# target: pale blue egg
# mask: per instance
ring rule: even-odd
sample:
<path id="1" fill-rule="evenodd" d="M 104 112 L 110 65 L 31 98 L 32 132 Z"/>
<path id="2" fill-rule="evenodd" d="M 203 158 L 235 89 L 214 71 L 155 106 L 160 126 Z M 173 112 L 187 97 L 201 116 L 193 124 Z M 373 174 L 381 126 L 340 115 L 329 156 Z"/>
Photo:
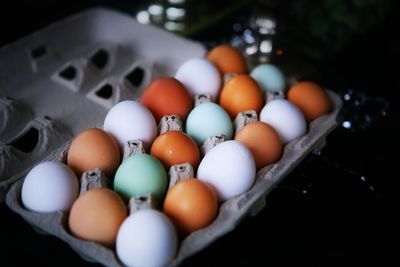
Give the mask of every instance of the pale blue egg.
<path id="1" fill-rule="evenodd" d="M 285 78 L 282 72 L 279 68 L 272 64 L 262 64 L 257 66 L 252 70 L 250 74 L 257 82 L 263 91 L 265 92 L 269 91 L 270 92 L 280 92 L 284 90 L 285 88 Z"/>
<path id="2" fill-rule="evenodd" d="M 229 116 L 225 110 L 220 106 L 211 102 L 203 103 L 195 107 L 190 113 L 187 118 L 186 123 L 186 133 L 190 135 L 199 145 L 203 144 L 203 143 L 208 137 L 216 135 L 224 134 L 227 139 L 232 139 L 233 133 L 233 129 L 232 122 Z"/>
<path id="3" fill-rule="evenodd" d="M 123 161 L 116 172 L 114 182 L 114 190 L 127 201 L 134 196 L 141 196 L 147 194 L 153 194 L 159 202 L 163 199 L 167 186 L 167 174 L 161 162 L 156 158 L 147 154 L 136 154 Z"/>

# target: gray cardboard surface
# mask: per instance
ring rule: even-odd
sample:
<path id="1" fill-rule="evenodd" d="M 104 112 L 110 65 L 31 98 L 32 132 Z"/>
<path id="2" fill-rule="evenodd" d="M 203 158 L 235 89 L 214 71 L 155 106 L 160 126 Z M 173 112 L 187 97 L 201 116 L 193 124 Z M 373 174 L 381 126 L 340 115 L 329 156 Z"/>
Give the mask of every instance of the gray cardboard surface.
<path id="1" fill-rule="evenodd" d="M 8 187 L 39 162 L 52 159 L 68 141 L 84 129 L 92 127 L 102 127 L 106 113 L 115 104 L 126 99 L 136 99 L 151 80 L 163 76 L 173 76 L 177 68 L 187 60 L 196 57 L 202 57 L 205 53 L 204 47 L 198 43 L 187 40 L 153 26 L 139 24 L 130 16 L 103 8 L 94 8 L 67 18 L 31 35 L 0 49 L 0 202 L 4 201 L 4 195 Z M 21 151 L 14 144 L 26 137 L 32 128 L 38 130 L 36 144 L 31 152 Z"/>

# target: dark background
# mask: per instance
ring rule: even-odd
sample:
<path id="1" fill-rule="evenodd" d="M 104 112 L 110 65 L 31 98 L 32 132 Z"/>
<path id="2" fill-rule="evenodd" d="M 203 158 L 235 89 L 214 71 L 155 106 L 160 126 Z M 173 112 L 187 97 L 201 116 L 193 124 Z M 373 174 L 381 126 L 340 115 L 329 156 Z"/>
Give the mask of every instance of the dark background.
<path id="1" fill-rule="evenodd" d="M 330 40 L 325 37 L 310 44 L 320 55 L 316 57 L 300 50 L 300 44 L 306 44 L 312 34 L 287 7 L 294 1 L 285 1 L 273 8 L 277 15 L 285 19 L 287 32 L 296 32 L 296 43 L 288 36 L 282 38 L 282 44 L 289 52 L 285 60 L 300 59 L 310 67 L 313 78 L 339 93 L 351 88 L 357 93 L 363 93 L 370 97 L 381 97 L 390 104 L 385 117 L 380 117 L 368 127 L 352 131 L 340 127 L 329 136 L 321 156 L 310 156 L 267 197 L 267 205 L 257 216 L 247 218 L 234 230 L 185 262 L 184 266 L 291 266 L 296 265 L 319 266 L 367 265 L 384 266 L 400 266 L 399 253 L 399 192 L 398 158 L 400 129 L 399 118 L 400 83 L 399 78 L 400 43 L 397 1 L 380 1 L 382 5 L 391 4 L 384 14 L 384 18 L 367 27 L 359 26 L 350 31 L 338 46 L 333 34 Z M 83 260 L 63 242 L 54 237 L 38 234 L 21 218 L 9 210 L 4 204 L 0 204 L 0 266 L 21 266 L 27 262 L 39 266 L 96 266 Z M 132 14 L 144 1 L 15 1 L 2 3 L 0 14 L 0 47 L 59 19 L 88 7 L 101 4 Z M 248 11 L 249 6 L 220 22 L 218 30 L 210 25 L 188 37 L 207 43 L 227 40 L 231 32 L 230 24 Z M 218 4 L 219 9 L 223 9 L 229 1 L 223 1 L 224 5 Z M 334 29 L 340 29 L 340 25 L 328 24 Z M 307 4 L 313 1 L 297 1 Z M 207 5 L 218 5 L 210 1 Z"/>

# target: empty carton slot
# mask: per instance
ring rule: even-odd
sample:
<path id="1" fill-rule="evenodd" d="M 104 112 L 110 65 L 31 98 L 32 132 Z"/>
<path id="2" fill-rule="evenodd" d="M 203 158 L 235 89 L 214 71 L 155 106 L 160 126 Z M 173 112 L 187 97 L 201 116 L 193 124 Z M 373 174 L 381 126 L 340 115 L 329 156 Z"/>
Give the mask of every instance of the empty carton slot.
<path id="1" fill-rule="evenodd" d="M 47 48 L 44 46 L 39 46 L 37 47 L 32 49 L 31 51 L 31 55 L 32 59 L 38 59 L 46 55 L 47 53 Z"/>
<path id="2" fill-rule="evenodd" d="M 39 132 L 36 128 L 32 127 L 28 130 L 28 131 L 21 136 L 9 143 L 9 145 L 20 151 L 28 153 L 29 152 L 33 151 L 37 144 L 39 140 Z"/>
<path id="3" fill-rule="evenodd" d="M 75 59 L 67 63 L 58 69 L 51 77 L 54 81 L 75 92 L 82 90 L 83 84 L 87 78 L 87 74 L 85 71 L 85 65 L 87 61 L 84 59 L 78 58 L 80 59 Z M 89 79 L 90 81 L 90 76 Z"/>
<path id="4" fill-rule="evenodd" d="M 90 57 L 90 62 L 99 69 L 103 69 L 107 64 L 109 60 L 109 55 L 107 51 L 103 49 L 100 49 Z"/>
<path id="5" fill-rule="evenodd" d="M 71 80 L 75 79 L 77 72 L 76 68 L 70 65 L 68 66 L 59 72 L 59 76 L 67 80 Z"/>
<path id="6" fill-rule="evenodd" d="M 144 79 L 145 73 L 145 71 L 140 67 L 136 67 L 125 76 L 127 77 L 125 77 L 128 82 L 135 87 L 139 87 L 142 83 Z"/>
<path id="7" fill-rule="evenodd" d="M 110 84 L 106 84 L 101 87 L 95 92 L 96 96 L 106 99 L 110 99 L 112 96 L 113 92 L 113 88 Z"/>
<path id="8" fill-rule="evenodd" d="M 108 80 L 104 81 L 96 87 L 94 88 L 86 94 L 86 97 L 90 99 L 92 101 L 107 108 L 108 109 L 110 109 L 113 105 L 121 100 L 121 90 L 119 87 L 118 83 L 112 79 L 106 79 Z M 123 99 L 127 99 L 129 98 L 125 98 Z"/>
<path id="9" fill-rule="evenodd" d="M 0 96 L 0 138 L 4 143 L 8 143 L 11 140 L 15 139 L 16 134 L 21 132 L 27 123 L 32 120 L 33 116 L 33 112 L 29 107 L 15 99 L 11 98 L 7 96 L 3 97 Z"/>

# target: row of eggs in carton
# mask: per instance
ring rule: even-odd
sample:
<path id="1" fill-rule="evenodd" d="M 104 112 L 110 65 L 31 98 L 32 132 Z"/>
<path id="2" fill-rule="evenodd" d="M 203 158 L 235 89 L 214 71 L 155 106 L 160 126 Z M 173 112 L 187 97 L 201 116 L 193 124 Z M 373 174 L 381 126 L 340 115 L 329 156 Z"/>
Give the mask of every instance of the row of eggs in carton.
<path id="1" fill-rule="evenodd" d="M 217 215 L 221 203 L 250 189 L 254 182 L 257 170 L 280 160 L 284 145 L 306 133 L 308 123 L 332 109 L 328 95 L 318 84 L 308 81 L 298 82 L 285 93 L 286 86 L 284 76 L 278 68 L 270 63 L 256 66 L 249 75 L 242 53 L 228 45 L 221 45 L 214 48 L 203 58 L 191 59 L 179 67 L 175 76 L 162 78 L 152 81 L 144 91 L 140 101 L 128 100 L 118 103 L 111 108 L 105 118 L 103 129 L 93 128 L 85 130 L 75 137 L 69 148 L 66 163 L 52 162 L 42 162 L 30 170 L 23 183 L 21 194 L 22 203 L 27 209 L 38 212 L 69 211 L 68 223 L 69 231 L 80 239 L 93 241 L 115 250 L 118 257 L 125 266 L 162 266 L 168 264 L 176 254 L 179 239 L 213 222 Z M 128 215 L 127 202 L 131 207 Z"/>

